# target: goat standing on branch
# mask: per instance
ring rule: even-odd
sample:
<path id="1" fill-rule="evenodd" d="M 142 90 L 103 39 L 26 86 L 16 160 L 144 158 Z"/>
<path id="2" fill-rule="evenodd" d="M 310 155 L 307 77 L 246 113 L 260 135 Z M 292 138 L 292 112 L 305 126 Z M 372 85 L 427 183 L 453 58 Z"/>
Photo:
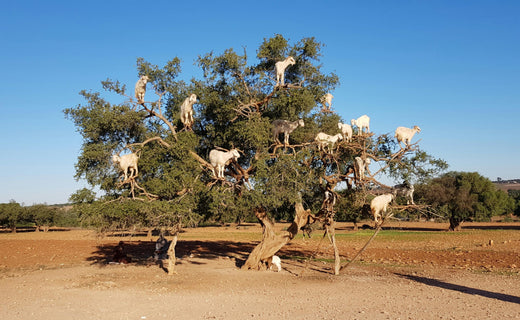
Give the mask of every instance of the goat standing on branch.
<path id="1" fill-rule="evenodd" d="M 214 175 L 217 179 L 224 178 L 224 169 L 226 165 L 229 161 L 238 159 L 240 156 L 239 152 L 235 149 L 226 152 L 214 149 L 209 153 L 209 158 L 210 162 L 213 167 L 212 170 Z"/>
<path id="2" fill-rule="evenodd" d="M 275 63 L 276 81 L 276 86 L 282 85 L 282 86 L 286 83 L 284 82 L 285 76 L 285 70 L 289 65 L 293 65 L 296 63 L 293 57 L 289 55 L 285 60 L 281 61 Z"/>
<path id="3" fill-rule="evenodd" d="M 300 119 L 292 122 L 287 120 L 282 120 L 278 119 L 273 121 L 273 128 L 272 132 L 273 132 L 274 141 L 279 144 L 282 144 L 279 140 L 279 134 L 283 132 L 284 134 L 284 145 L 289 145 L 289 135 L 299 126 L 304 127 L 304 123 L 303 119 Z"/>
<path id="4" fill-rule="evenodd" d="M 341 131 L 343 135 L 343 140 L 344 138 L 347 142 L 351 142 L 353 133 L 352 126 L 348 124 L 343 124 L 345 123 L 338 122 L 338 127 Z"/>
<path id="5" fill-rule="evenodd" d="M 322 104 L 322 111 L 330 111 L 331 109 L 333 96 L 331 93 L 327 93 L 323 96 L 322 96 L 321 100 L 320 100 Z"/>
<path id="6" fill-rule="evenodd" d="M 378 226 L 383 222 L 386 217 L 387 219 L 386 213 L 389 205 L 395 197 L 395 193 L 388 193 L 390 194 L 385 194 L 377 196 L 372 200 L 370 206 L 373 217 L 377 227 Z"/>
<path id="7" fill-rule="evenodd" d="M 415 134 L 415 133 L 419 133 L 421 130 L 418 126 L 414 126 L 413 128 L 402 127 L 398 127 L 395 131 L 395 136 L 393 137 L 397 138 L 397 141 L 402 149 L 401 142 L 404 142 L 406 148 L 410 145 L 411 140 Z"/>
<path id="8" fill-rule="evenodd" d="M 112 162 L 115 164 L 119 164 L 120 169 L 123 171 L 124 175 L 124 181 L 127 181 L 128 178 L 133 178 L 137 177 L 138 173 L 138 169 L 137 164 L 139 158 L 137 154 L 133 153 L 129 153 L 131 154 L 126 154 L 121 156 L 115 155 L 112 156 Z M 129 177 L 128 173 L 130 173 Z"/>
<path id="9" fill-rule="evenodd" d="M 145 75 L 144 75 L 140 77 L 135 86 L 135 97 L 136 97 L 139 104 L 144 104 L 144 98 L 146 91 L 146 85 L 149 80 L 149 77 Z"/>
<path id="10" fill-rule="evenodd" d="M 357 180 L 360 181 L 365 179 L 365 171 L 369 171 L 368 167 L 371 162 L 370 158 L 363 159 L 360 157 L 355 157 L 354 168 L 355 168 L 354 172 L 357 177 Z"/>
<path id="11" fill-rule="evenodd" d="M 364 115 L 356 119 L 352 119 L 351 121 L 351 125 L 353 126 L 357 126 L 358 128 L 358 135 L 364 134 L 363 133 L 363 128 L 366 128 L 366 132 L 369 133 L 370 131 L 370 117 L 366 116 L 368 115 Z"/>
<path id="12" fill-rule="evenodd" d="M 191 130 L 192 127 L 194 122 L 193 115 L 193 105 L 196 103 L 197 97 L 195 94 L 191 94 L 190 96 L 186 98 L 181 106 L 180 117 L 181 121 L 187 130 Z"/>
<path id="13" fill-rule="evenodd" d="M 415 205 L 413 198 L 414 189 L 414 185 L 410 183 L 406 180 L 404 183 L 396 185 L 392 188 L 395 190 L 397 196 L 398 195 L 403 196 L 407 201 L 407 205 L 411 205 L 409 204 Z"/>
<path id="14" fill-rule="evenodd" d="M 333 136 L 321 132 L 320 131 L 315 138 L 315 142 L 319 143 L 318 144 L 318 150 L 321 150 L 326 151 L 324 146 L 328 146 L 329 150 L 331 154 L 337 141 L 343 139 L 343 134 L 339 133 Z"/>

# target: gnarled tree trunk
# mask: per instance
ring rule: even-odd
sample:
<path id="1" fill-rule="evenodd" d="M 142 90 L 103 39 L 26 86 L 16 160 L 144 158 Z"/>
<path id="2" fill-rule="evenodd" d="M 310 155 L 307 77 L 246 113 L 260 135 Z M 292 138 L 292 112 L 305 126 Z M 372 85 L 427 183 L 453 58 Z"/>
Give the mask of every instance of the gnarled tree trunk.
<path id="1" fill-rule="evenodd" d="M 274 230 L 274 224 L 263 208 L 257 208 L 255 214 L 263 228 L 262 241 L 253 249 L 245 263 L 242 267 L 242 269 L 263 270 L 266 268 L 266 264 L 272 256 L 291 240 L 295 237 L 299 229 L 307 223 L 307 219 L 310 214 L 310 210 L 304 210 L 302 203 L 296 203 L 295 208 L 296 212 L 294 221 L 288 229 L 282 233 L 277 235 Z"/>
<path id="2" fill-rule="evenodd" d="M 167 253 L 168 257 L 167 266 L 166 268 L 169 276 L 170 275 L 177 274 L 175 270 L 176 259 L 175 254 L 175 249 L 178 239 L 178 234 L 181 228 L 180 224 L 176 226 L 173 232 L 173 238 L 169 246 Z"/>

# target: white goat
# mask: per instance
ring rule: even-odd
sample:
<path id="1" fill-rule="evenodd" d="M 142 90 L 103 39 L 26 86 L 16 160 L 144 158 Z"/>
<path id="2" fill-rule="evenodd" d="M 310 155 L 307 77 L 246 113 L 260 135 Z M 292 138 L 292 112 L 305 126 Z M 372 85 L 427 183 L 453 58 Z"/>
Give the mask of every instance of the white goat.
<path id="1" fill-rule="evenodd" d="M 372 200 L 370 205 L 371 211 L 372 214 L 377 225 L 381 224 L 386 217 L 387 219 L 386 213 L 388 206 L 392 201 L 395 197 L 395 194 L 391 193 L 387 194 L 385 194 L 377 196 Z M 389 217 L 392 215 L 388 216 Z"/>
<path id="2" fill-rule="evenodd" d="M 226 152 L 214 149 L 209 153 L 209 158 L 210 162 L 213 167 L 212 169 L 213 173 L 216 178 L 224 178 L 224 169 L 226 165 L 231 159 L 235 160 L 240 157 L 239 153 L 236 149 L 232 149 Z"/>
<path id="3" fill-rule="evenodd" d="M 323 106 L 324 111 L 325 110 L 329 110 L 331 109 L 333 96 L 331 93 L 327 93 L 321 98 L 321 102 Z"/>
<path id="4" fill-rule="evenodd" d="M 144 103 L 144 98 L 146 90 L 146 85 L 149 80 L 149 77 L 145 75 L 144 75 L 140 77 L 135 86 L 135 96 L 140 104 Z"/>
<path id="5" fill-rule="evenodd" d="M 184 125 L 188 129 L 192 127 L 194 121 L 193 118 L 193 106 L 195 102 L 196 104 L 197 97 L 195 94 L 191 94 L 190 96 L 186 98 L 181 106 L 180 111 L 180 117 L 181 121 Z"/>
<path id="6" fill-rule="evenodd" d="M 365 178 L 365 171 L 369 171 L 368 167 L 371 162 L 372 161 L 368 158 L 367 157 L 364 161 L 361 157 L 355 157 L 354 168 L 355 166 L 355 173 L 357 173 L 358 180 L 364 180 Z"/>
<path id="7" fill-rule="evenodd" d="M 138 173 L 138 168 L 137 163 L 139 158 L 137 154 L 133 153 L 129 153 L 131 154 L 126 154 L 121 156 L 115 155 L 112 156 L 112 162 L 115 164 L 119 164 L 120 169 L 124 172 L 124 180 L 125 182 L 128 178 L 132 178 L 137 177 Z M 129 171 L 130 172 L 130 176 L 128 176 Z"/>
<path id="8" fill-rule="evenodd" d="M 320 131 L 315 138 L 315 142 L 319 143 L 318 144 L 318 150 L 322 150 L 325 151 L 325 146 L 329 146 L 329 150 L 331 153 L 334 148 L 335 143 L 339 140 L 343 139 L 343 134 L 339 133 L 333 136 L 321 132 Z"/>
<path id="9" fill-rule="evenodd" d="M 413 128 L 402 127 L 398 127 L 395 131 L 395 138 L 397 138 L 397 141 L 402 149 L 401 142 L 404 142 L 405 146 L 409 146 L 411 140 L 415 134 L 415 133 L 419 133 L 421 130 L 418 126 L 414 126 Z"/>
<path id="10" fill-rule="evenodd" d="M 408 206 L 410 204 L 414 205 L 415 204 L 413 198 L 414 189 L 414 185 L 410 183 L 405 181 L 404 183 L 396 185 L 392 188 L 395 190 L 397 196 L 398 195 L 403 196 L 407 201 Z"/>
<path id="11" fill-rule="evenodd" d="M 281 260 L 278 256 L 274 255 L 273 255 L 271 259 L 271 263 L 269 267 L 269 269 L 272 269 L 272 265 L 275 265 L 277 268 L 277 272 L 280 272 L 282 269 L 281 264 Z"/>
<path id="12" fill-rule="evenodd" d="M 285 77 L 284 72 L 285 74 L 285 70 L 289 65 L 293 65 L 296 63 L 293 57 L 289 55 L 285 60 L 276 62 L 275 64 L 276 78 L 276 85 L 284 85 L 284 81 Z"/>
<path id="13" fill-rule="evenodd" d="M 338 125 L 338 127 L 341 131 L 343 135 L 343 137 L 347 142 L 351 142 L 353 134 L 352 126 L 348 124 L 346 124 L 339 122 Z"/>
<path id="14" fill-rule="evenodd" d="M 361 135 L 363 132 L 363 128 L 367 128 L 366 129 L 367 134 L 370 130 L 369 125 L 370 121 L 370 117 L 366 116 L 368 115 L 364 115 L 356 119 L 352 119 L 351 121 L 351 125 L 353 126 L 357 126 L 359 131 L 358 130 L 358 135 Z"/>
<path id="15" fill-rule="evenodd" d="M 273 121 L 273 128 L 272 130 L 275 143 L 276 142 L 281 143 L 278 138 L 280 133 L 284 132 L 284 145 L 288 145 L 289 143 L 289 135 L 299 126 L 304 127 L 304 123 L 303 119 L 300 119 L 292 122 L 287 120 L 282 120 L 278 119 Z"/>

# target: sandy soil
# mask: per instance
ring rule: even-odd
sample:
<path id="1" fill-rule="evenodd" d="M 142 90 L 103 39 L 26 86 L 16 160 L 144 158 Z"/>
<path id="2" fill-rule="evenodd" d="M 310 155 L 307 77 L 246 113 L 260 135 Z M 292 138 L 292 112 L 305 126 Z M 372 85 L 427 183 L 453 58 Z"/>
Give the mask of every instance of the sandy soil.
<path id="1" fill-rule="evenodd" d="M 296 238 L 280 252 L 284 269 L 279 273 L 271 271 L 243 271 L 238 268 L 260 238 L 260 229 L 256 226 L 187 229 L 180 237 L 177 247 L 177 275 L 169 276 L 151 258 L 156 237 L 134 236 L 114 236 L 99 238 L 92 232 L 83 230 L 43 232 L 0 233 L 0 289 L 2 319 L 246 319 L 250 318 L 279 319 L 520 319 L 520 223 L 503 224 L 501 229 L 495 229 L 499 225 L 470 224 L 460 233 L 444 232 L 445 225 L 425 223 L 396 223 L 382 231 L 359 260 L 353 263 L 338 276 L 331 275 L 332 248 L 316 231 L 312 239 Z M 353 232 L 349 225 L 339 225 L 337 235 L 340 251 L 345 261 L 352 258 L 370 237 L 372 230 Z M 108 264 L 114 248 L 121 239 L 125 242 L 125 251 L 135 262 L 125 265 Z M 278 225 L 280 231 L 287 225 Z"/>

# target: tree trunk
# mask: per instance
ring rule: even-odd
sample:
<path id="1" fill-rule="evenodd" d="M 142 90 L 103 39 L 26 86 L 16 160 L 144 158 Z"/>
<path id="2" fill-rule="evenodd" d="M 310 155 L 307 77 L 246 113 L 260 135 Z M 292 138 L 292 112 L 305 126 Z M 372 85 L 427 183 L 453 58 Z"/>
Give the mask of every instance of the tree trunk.
<path id="1" fill-rule="evenodd" d="M 335 223 L 333 219 L 331 223 L 326 225 L 326 230 L 329 240 L 331 243 L 333 247 L 334 251 L 335 262 L 334 267 L 334 275 L 339 275 L 341 264 L 340 258 L 339 251 L 336 244 L 335 237 Z"/>
<path id="2" fill-rule="evenodd" d="M 449 231 L 460 231 L 461 229 L 462 223 L 463 222 L 457 219 L 450 218 L 449 220 L 450 222 Z"/>
<path id="3" fill-rule="evenodd" d="M 175 248 L 178 238 L 178 230 L 176 230 L 167 252 L 168 256 L 168 260 L 166 269 L 167 269 L 169 275 L 178 274 L 175 270 L 176 259 L 175 254 Z"/>
<path id="4" fill-rule="evenodd" d="M 299 229 L 307 223 L 307 219 L 310 214 L 310 210 L 304 210 L 302 203 L 296 203 L 295 208 L 296 213 L 294 221 L 288 229 L 279 235 L 276 235 L 274 229 L 274 224 L 263 208 L 258 208 L 255 210 L 255 214 L 263 228 L 262 241 L 253 249 L 245 263 L 241 269 L 266 270 L 266 264 L 272 257 L 272 256 L 297 235 Z"/>

